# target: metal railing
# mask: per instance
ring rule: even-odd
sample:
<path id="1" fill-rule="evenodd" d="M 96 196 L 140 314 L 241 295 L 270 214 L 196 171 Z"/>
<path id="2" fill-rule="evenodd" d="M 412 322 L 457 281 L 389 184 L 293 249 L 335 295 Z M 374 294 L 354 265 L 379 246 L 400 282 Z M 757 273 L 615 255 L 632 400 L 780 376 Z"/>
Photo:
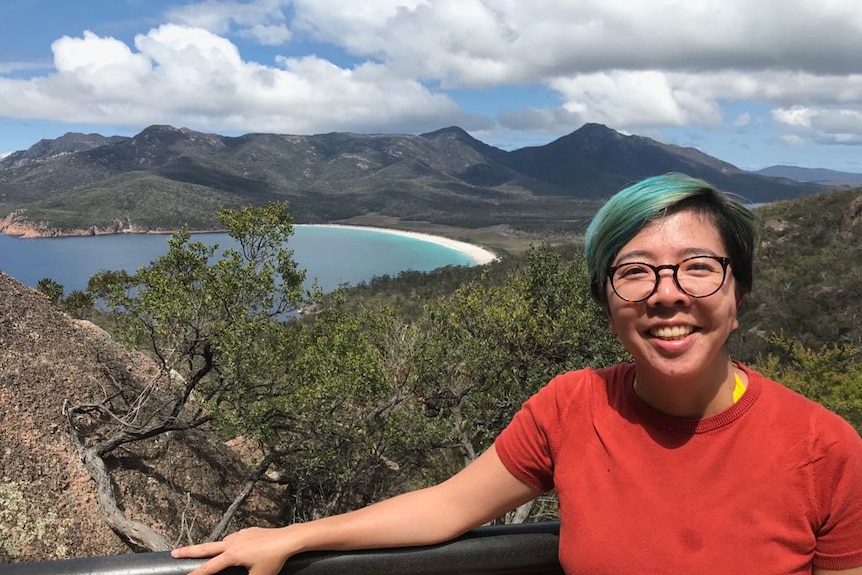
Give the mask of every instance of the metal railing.
<path id="1" fill-rule="evenodd" d="M 452 541 L 435 546 L 348 552 L 320 552 L 300 554 L 290 559 L 280 575 L 547 575 L 563 575 L 558 559 L 559 522 L 544 522 L 530 524 L 482 527 Z M 0 575 L 183 575 L 204 562 L 202 560 L 174 559 L 167 553 L 141 553 L 115 556 L 0 565 Z M 245 569 L 232 568 L 223 571 L 221 575 L 239 575 L 247 573 Z"/>

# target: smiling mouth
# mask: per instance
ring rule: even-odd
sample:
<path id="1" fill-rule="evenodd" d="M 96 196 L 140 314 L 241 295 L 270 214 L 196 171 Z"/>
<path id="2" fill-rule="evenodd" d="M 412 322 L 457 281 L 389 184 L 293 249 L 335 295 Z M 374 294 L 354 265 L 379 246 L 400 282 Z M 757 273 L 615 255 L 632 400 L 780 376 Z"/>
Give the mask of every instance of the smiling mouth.
<path id="1" fill-rule="evenodd" d="M 670 327 L 659 327 L 649 330 L 649 334 L 653 337 L 668 340 L 682 339 L 695 331 L 695 328 L 691 326 L 674 326 Z"/>

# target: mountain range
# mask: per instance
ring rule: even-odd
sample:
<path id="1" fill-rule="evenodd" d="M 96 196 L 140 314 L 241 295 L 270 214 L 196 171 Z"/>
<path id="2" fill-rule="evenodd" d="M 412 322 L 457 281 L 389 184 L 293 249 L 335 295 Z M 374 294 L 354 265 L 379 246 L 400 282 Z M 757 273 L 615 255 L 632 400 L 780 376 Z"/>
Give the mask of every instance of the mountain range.
<path id="1" fill-rule="evenodd" d="M 775 165 L 757 171 L 758 174 L 773 177 L 779 177 L 792 179 L 801 182 L 814 182 L 832 186 L 848 186 L 853 187 L 862 185 L 862 174 L 858 173 L 846 172 L 820 168 L 810 168 L 782 165 Z"/>
<path id="2" fill-rule="evenodd" d="M 546 145 L 508 151 L 485 144 L 457 126 L 419 135 L 333 133 L 305 136 L 260 133 L 231 137 L 160 125 L 150 126 L 133 137 L 70 133 L 53 140 L 45 140 L 0 160 L 0 231 L 11 233 L 29 226 L 42 235 L 74 232 L 92 233 L 175 229 L 183 224 L 198 230 L 215 229 L 217 207 L 288 199 L 296 223 L 346 222 L 373 214 L 403 222 L 428 222 L 471 229 L 502 225 L 531 233 L 582 229 L 600 201 L 634 180 L 667 172 L 682 172 L 701 178 L 754 204 L 792 198 L 828 189 L 823 184 L 745 171 L 693 148 L 673 146 L 641 136 L 624 135 L 600 124 L 589 124 Z"/>

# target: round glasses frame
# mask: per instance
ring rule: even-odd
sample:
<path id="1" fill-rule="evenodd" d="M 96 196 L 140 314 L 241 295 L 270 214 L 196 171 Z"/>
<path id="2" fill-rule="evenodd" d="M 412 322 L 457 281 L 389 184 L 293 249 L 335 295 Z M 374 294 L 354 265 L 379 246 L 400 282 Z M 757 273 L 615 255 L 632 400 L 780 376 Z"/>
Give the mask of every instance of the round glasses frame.
<path id="1" fill-rule="evenodd" d="M 727 257 L 702 255 L 704 256 L 695 256 L 682 260 L 676 264 L 671 265 L 669 264 L 656 266 L 643 262 L 628 262 L 609 268 L 607 273 L 607 277 L 615 294 L 623 300 L 632 303 L 636 303 L 641 302 L 651 297 L 658 289 L 661 278 L 660 271 L 666 269 L 672 270 L 672 277 L 674 284 L 680 291 L 693 298 L 702 298 L 710 296 L 719 291 L 726 281 L 727 273 L 727 267 L 731 264 L 732 260 Z M 717 262 L 721 265 L 722 273 L 721 281 L 717 285 L 714 290 L 704 294 L 694 294 L 683 288 L 679 281 L 678 274 L 680 267 L 694 259 L 703 259 L 706 258 Z M 629 299 L 621 295 L 614 284 L 614 275 L 616 271 L 625 266 L 638 265 L 647 267 L 653 271 L 655 279 L 653 287 L 645 296 L 637 299 Z"/>

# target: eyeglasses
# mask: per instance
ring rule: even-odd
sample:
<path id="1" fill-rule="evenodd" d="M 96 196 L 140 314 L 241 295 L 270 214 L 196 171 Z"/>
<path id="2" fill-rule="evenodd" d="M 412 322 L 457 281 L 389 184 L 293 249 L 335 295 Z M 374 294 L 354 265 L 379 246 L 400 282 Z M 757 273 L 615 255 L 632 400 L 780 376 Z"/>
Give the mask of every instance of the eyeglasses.
<path id="1" fill-rule="evenodd" d="M 683 260 L 677 264 L 656 266 L 641 262 L 624 263 L 610 268 L 607 274 L 613 290 L 621 299 L 630 302 L 639 302 L 647 299 L 657 291 L 661 277 L 659 271 L 666 269 L 672 270 L 672 277 L 676 286 L 689 297 L 702 298 L 714 294 L 721 288 L 726 278 L 728 265 L 732 262 L 730 258 L 715 256 L 694 256 Z"/>

